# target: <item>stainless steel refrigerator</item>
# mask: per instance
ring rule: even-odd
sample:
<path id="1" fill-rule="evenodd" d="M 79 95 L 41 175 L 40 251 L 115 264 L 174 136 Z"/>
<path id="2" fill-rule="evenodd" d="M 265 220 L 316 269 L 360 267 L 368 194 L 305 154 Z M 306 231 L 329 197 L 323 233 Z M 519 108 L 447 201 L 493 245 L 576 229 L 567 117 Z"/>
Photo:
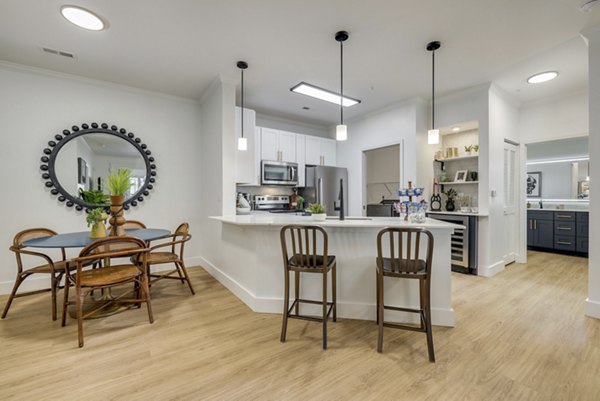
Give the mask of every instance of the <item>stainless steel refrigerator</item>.
<path id="1" fill-rule="evenodd" d="M 339 216 L 341 203 L 340 194 L 340 180 L 342 180 L 343 188 L 343 195 L 344 215 L 347 216 L 348 208 L 348 173 L 346 168 L 342 168 L 325 166 L 312 166 L 306 168 L 306 181 L 304 190 L 302 191 L 302 195 L 305 199 L 305 203 L 320 203 L 324 205 L 328 216 Z"/>

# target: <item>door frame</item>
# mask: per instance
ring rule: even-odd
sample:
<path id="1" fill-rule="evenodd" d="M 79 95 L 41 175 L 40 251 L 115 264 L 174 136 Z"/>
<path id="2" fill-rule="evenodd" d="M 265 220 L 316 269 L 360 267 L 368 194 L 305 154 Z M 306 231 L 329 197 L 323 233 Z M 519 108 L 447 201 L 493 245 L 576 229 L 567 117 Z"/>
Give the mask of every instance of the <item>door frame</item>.
<path id="1" fill-rule="evenodd" d="M 361 183 L 361 195 L 362 193 L 361 205 L 362 215 L 366 217 L 367 191 L 367 165 L 366 152 L 382 148 L 394 146 L 399 146 L 399 168 L 400 186 L 404 179 L 404 172 L 405 168 L 404 164 L 405 158 L 405 142 L 404 138 L 399 139 L 401 140 L 372 145 L 361 148 L 361 161 L 362 165 L 361 168 L 362 172 Z"/>

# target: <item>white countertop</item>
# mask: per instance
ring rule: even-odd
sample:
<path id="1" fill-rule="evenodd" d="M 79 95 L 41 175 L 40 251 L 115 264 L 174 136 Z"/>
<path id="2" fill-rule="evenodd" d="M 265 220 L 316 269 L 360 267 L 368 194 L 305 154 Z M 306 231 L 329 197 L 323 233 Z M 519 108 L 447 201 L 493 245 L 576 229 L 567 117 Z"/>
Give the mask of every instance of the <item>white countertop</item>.
<path id="1" fill-rule="evenodd" d="M 445 211 L 428 211 L 425 213 L 430 214 L 437 214 L 448 215 L 469 216 L 476 216 L 474 217 L 483 216 L 487 216 L 487 214 L 478 213 L 466 212 L 455 211 L 451 212 Z"/>
<path id="2" fill-rule="evenodd" d="M 463 226 L 440 221 L 435 219 L 427 218 L 425 223 L 410 223 L 396 217 L 361 217 L 347 216 L 345 221 L 340 221 L 335 217 L 322 221 L 315 221 L 309 216 L 301 216 L 286 214 L 261 214 L 221 216 L 212 216 L 208 218 L 231 224 L 245 226 L 281 226 L 289 224 L 299 224 L 303 225 L 314 224 L 325 227 L 352 228 L 381 228 L 390 226 L 401 227 L 420 227 L 428 229 L 443 229 L 452 230 L 458 228 L 464 228 Z"/>

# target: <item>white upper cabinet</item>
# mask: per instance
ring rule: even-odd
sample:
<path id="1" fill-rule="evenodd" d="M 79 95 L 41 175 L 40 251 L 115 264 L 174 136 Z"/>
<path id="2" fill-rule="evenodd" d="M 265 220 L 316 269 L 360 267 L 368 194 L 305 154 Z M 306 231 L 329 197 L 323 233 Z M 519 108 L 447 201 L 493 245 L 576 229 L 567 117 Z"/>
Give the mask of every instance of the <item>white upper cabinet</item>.
<path id="1" fill-rule="evenodd" d="M 306 154 L 305 163 L 308 165 L 315 165 L 336 166 L 336 141 L 331 139 L 311 136 L 306 136 Z"/>
<path id="2" fill-rule="evenodd" d="M 296 161 L 298 164 L 298 187 L 305 187 L 305 169 L 306 147 L 306 136 L 302 134 L 296 134 Z"/>
<path id="3" fill-rule="evenodd" d="M 281 157 L 281 161 L 288 162 L 296 162 L 296 134 L 294 133 L 284 131 L 280 131 L 279 140 L 279 148 Z"/>
<path id="4" fill-rule="evenodd" d="M 296 162 L 296 134 L 289 132 L 266 128 L 262 128 L 261 141 L 261 159 L 264 160 L 277 161 L 292 162 Z"/>
<path id="5" fill-rule="evenodd" d="M 271 160 L 269 161 L 279 160 L 279 130 L 272 129 L 266 128 L 261 128 L 261 160 Z"/>
<path id="6" fill-rule="evenodd" d="M 237 150 L 237 140 L 241 135 L 241 108 L 237 107 L 235 109 L 235 127 L 236 139 L 235 143 L 236 149 L 236 155 L 235 159 L 236 163 L 236 174 L 235 179 L 236 183 L 245 184 L 252 184 L 256 183 L 257 174 L 256 169 L 256 148 L 255 144 L 256 138 L 255 133 L 256 129 L 256 116 L 254 110 L 244 108 L 244 137 L 247 138 L 248 147 L 246 151 Z"/>

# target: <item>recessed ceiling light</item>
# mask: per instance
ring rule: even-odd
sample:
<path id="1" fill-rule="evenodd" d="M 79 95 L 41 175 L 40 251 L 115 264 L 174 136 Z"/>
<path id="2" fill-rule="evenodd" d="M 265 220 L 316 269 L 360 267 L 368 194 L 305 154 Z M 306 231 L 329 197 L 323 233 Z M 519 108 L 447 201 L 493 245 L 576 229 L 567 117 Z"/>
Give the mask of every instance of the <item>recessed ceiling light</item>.
<path id="1" fill-rule="evenodd" d="M 453 127 L 452 130 L 454 132 L 458 132 L 460 131 L 460 127 L 456 126 L 457 127 Z"/>
<path id="2" fill-rule="evenodd" d="M 291 91 L 336 104 L 336 105 L 340 105 L 340 94 L 338 93 L 321 88 L 304 82 L 303 81 L 290 89 Z M 343 98 L 343 107 L 349 107 L 355 105 L 362 101 L 345 96 Z"/>
<path id="3" fill-rule="evenodd" d="M 548 72 L 544 72 L 536 74 L 532 76 L 527 79 L 527 82 L 533 84 L 546 82 L 551 80 L 557 77 L 558 76 L 558 72 L 554 71 L 546 71 Z"/>
<path id="4" fill-rule="evenodd" d="M 90 11 L 77 6 L 66 5 L 61 7 L 61 13 L 65 19 L 74 24 L 82 28 L 90 30 L 97 31 L 104 29 L 105 25 L 103 21 L 96 15 Z"/>

